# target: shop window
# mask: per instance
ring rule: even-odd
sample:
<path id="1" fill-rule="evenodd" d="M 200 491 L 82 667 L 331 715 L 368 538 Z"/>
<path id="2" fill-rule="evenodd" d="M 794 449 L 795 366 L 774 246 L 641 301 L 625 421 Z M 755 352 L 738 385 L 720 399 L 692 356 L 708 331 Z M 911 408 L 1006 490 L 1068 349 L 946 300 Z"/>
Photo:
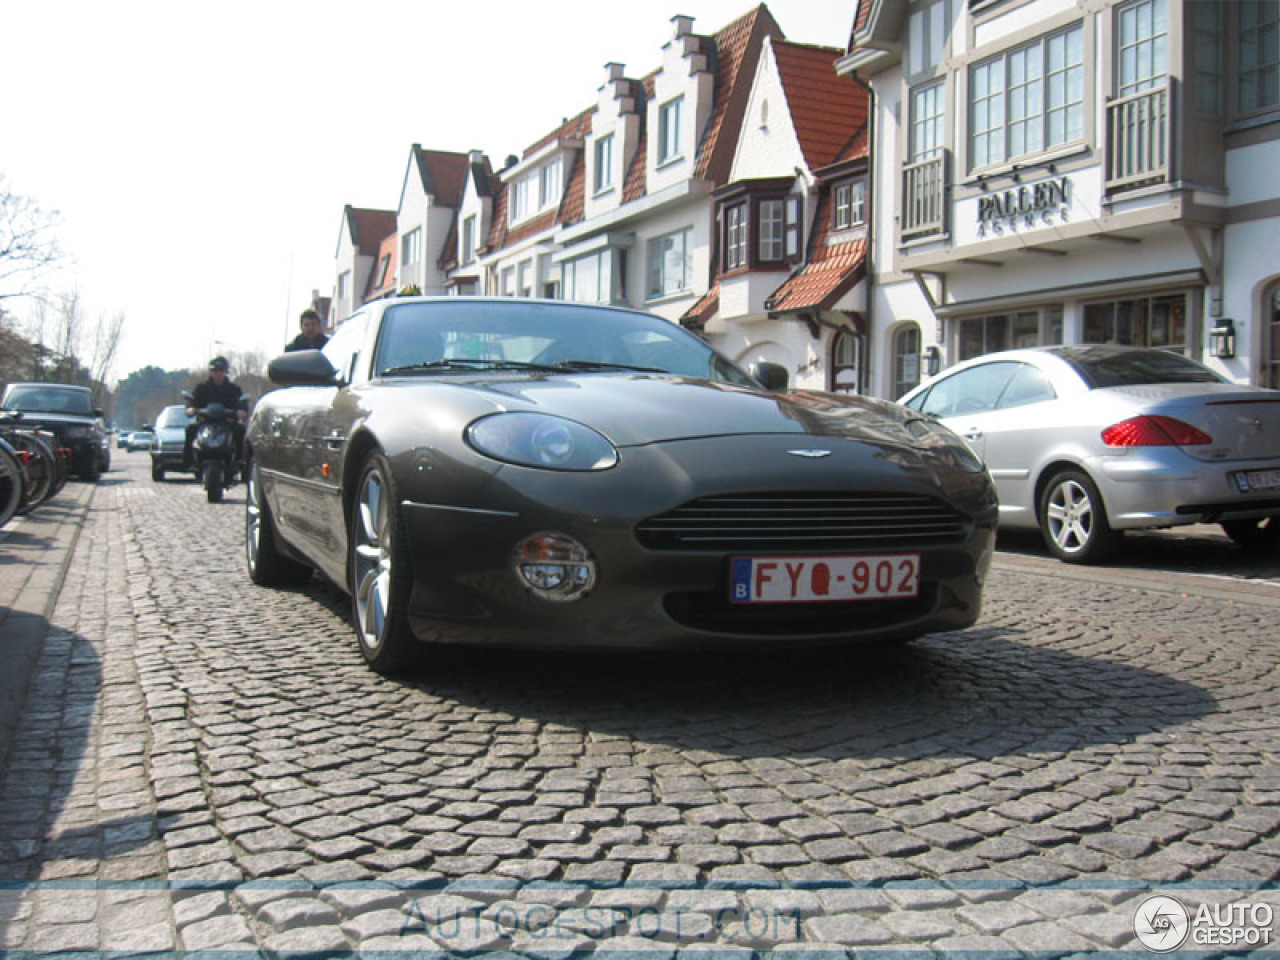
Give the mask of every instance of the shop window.
<path id="1" fill-rule="evenodd" d="M 1135 298 L 1086 305 L 1084 311 L 1083 343 L 1104 343 L 1163 348 L 1187 354 L 1186 294 L 1176 294 L 1157 297 Z"/>

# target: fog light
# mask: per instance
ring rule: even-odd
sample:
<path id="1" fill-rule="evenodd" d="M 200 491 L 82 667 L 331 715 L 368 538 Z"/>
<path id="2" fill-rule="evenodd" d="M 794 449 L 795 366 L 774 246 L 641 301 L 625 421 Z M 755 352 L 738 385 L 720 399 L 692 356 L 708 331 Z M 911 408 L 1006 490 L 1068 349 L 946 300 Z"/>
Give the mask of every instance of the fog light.
<path id="1" fill-rule="evenodd" d="M 587 548 L 572 538 L 562 534 L 542 533 L 528 538 L 517 545 L 513 561 L 515 572 L 522 584 L 541 598 L 555 602 L 573 601 L 586 595 L 595 586 L 597 579 L 596 563 Z"/>

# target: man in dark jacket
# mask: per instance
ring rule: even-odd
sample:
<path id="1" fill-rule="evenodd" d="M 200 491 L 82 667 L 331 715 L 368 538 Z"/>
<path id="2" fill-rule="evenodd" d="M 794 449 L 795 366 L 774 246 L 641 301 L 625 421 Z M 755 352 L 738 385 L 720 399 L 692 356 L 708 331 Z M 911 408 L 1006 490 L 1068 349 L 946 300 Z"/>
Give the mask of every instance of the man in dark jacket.
<path id="1" fill-rule="evenodd" d="M 323 325 L 318 313 L 314 309 L 308 308 L 301 313 L 300 318 L 301 333 L 285 347 L 286 352 L 310 349 L 320 349 L 327 343 L 328 338 L 323 332 Z"/>
<path id="2" fill-rule="evenodd" d="M 194 416 L 197 411 L 213 403 L 219 403 L 228 409 L 236 411 L 236 422 L 231 426 L 236 450 L 236 462 L 240 463 L 243 458 L 244 420 L 248 413 L 240 407 L 244 391 L 229 379 L 229 363 L 223 356 L 216 356 L 209 364 L 209 378 L 195 386 L 187 412 L 189 416 Z M 193 467 L 192 445 L 198 428 L 196 421 L 187 426 L 184 450 L 184 466 Z"/>

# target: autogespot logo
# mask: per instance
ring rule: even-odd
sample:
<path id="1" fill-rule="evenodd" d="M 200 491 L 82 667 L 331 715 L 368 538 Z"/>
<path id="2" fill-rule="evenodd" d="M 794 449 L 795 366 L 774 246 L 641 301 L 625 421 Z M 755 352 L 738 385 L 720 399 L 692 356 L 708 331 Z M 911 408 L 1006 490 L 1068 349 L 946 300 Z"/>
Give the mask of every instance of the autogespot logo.
<path id="1" fill-rule="evenodd" d="M 1178 948 L 1186 939 L 1190 926 L 1190 917 L 1182 903 L 1170 896 L 1159 895 L 1148 898 L 1141 903 L 1135 913 L 1133 923 L 1134 933 L 1143 946 L 1154 952 L 1167 952 Z"/>

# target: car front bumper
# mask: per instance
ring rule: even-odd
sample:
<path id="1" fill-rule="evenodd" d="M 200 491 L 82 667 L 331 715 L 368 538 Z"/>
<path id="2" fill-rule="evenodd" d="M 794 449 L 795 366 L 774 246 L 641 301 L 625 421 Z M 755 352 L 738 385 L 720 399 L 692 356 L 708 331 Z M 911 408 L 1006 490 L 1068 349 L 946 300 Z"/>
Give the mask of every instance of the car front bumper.
<path id="1" fill-rule="evenodd" d="M 628 451 L 611 476 L 503 468 L 476 498 L 476 507 L 435 504 L 403 496 L 402 509 L 409 534 L 414 583 L 407 614 L 416 635 L 425 641 L 510 646 L 629 648 L 701 648 L 836 643 L 896 639 L 967 627 L 979 617 L 983 586 L 994 545 L 996 508 L 984 475 L 975 478 L 968 504 L 959 504 L 963 530 L 934 542 L 893 542 L 892 534 L 870 549 L 767 549 L 751 542 L 734 549 L 660 549 L 642 544 L 636 525 L 692 501 L 733 490 L 785 490 L 797 483 L 794 465 L 783 462 L 773 475 L 759 467 L 751 451 L 734 451 L 732 442 L 717 441 L 707 469 L 707 443 L 700 444 L 699 468 L 708 475 L 699 484 L 688 479 L 694 471 L 670 450 Z M 920 555 L 919 592 L 914 598 L 758 605 L 730 602 L 730 567 L 733 556 L 875 556 L 907 552 Z M 513 568 L 517 544 L 526 537 L 549 532 L 567 535 L 589 549 L 599 574 L 594 591 L 575 601 L 553 603 L 524 587 Z M 894 489 L 892 479 L 919 493 L 939 493 L 919 477 L 907 480 L 896 465 L 842 462 L 836 458 L 806 465 L 807 490 Z M 881 474 L 859 479 L 856 466 Z"/>

